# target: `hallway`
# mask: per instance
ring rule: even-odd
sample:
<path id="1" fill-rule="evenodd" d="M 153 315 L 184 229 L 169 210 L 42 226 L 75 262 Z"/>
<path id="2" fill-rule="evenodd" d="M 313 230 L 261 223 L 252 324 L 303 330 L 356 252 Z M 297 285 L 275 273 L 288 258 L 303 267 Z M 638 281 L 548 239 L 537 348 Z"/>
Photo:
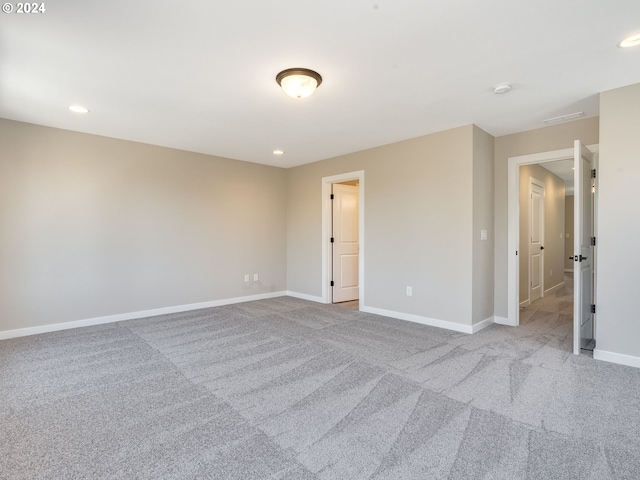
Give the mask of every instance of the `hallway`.
<path id="1" fill-rule="evenodd" d="M 565 285 L 558 290 L 537 300 L 525 307 L 520 307 L 520 328 L 536 331 L 542 333 L 547 333 L 562 337 L 562 344 L 566 344 L 566 350 L 571 351 L 572 347 L 573 333 L 573 273 L 565 273 Z"/>

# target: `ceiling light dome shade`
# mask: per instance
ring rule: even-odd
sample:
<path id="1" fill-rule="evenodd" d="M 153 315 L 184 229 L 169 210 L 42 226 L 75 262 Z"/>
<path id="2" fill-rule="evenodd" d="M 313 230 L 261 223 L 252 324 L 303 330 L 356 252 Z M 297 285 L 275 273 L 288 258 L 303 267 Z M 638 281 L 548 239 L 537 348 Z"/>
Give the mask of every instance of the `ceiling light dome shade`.
<path id="1" fill-rule="evenodd" d="M 286 94 L 294 98 L 304 98 L 310 96 L 322 82 L 322 77 L 315 71 L 303 68 L 291 68 L 281 72 L 276 76 L 276 80 Z"/>
<path id="2" fill-rule="evenodd" d="M 639 33 L 628 37 L 622 41 L 618 44 L 618 47 L 623 48 L 629 48 L 640 45 L 640 33 Z"/>

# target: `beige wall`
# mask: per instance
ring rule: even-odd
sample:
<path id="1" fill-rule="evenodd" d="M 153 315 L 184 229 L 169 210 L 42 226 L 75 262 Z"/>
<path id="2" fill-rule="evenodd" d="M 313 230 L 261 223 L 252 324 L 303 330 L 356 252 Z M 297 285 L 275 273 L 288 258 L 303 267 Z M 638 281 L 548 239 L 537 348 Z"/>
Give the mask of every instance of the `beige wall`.
<path id="1" fill-rule="evenodd" d="M 95 317 L 285 290 L 321 296 L 321 177 L 365 169 L 366 303 L 370 306 L 469 325 L 491 314 L 507 317 L 507 158 L 571 147 L 575 139 L 600 146 L 598 234 L 597 352 L 640 357 L 640 323 L 636 321 L 634 301 L 640 294 L 637 270 L 640 254 L 629 243 L 639 236 L 640 203 L 632 198 L 639 180 L 637 119 L 640 115 L 640 84 L 601 94 L 601 116 L 494 139 L 474 126 L 467 126 L 287 170 L 0 119 L 0 331 Z M 244 285 L 245 273 L 260 273 L 261 282 Z M 480 231 L 488 229 L 488 241 L 480 241 Z M 405 297 L 407 285 L 413 286 L 414 297 Z"/>
<path id="2" fill-rule="evenodd" d="M 598 118 L 596 117 L 501 137 L 495 138 L 495 293 L 494 302 L 495 316 L 507 318 L 507 183 L 507 161 L 509 157 L 557 150 L 572 147 L 574 140 L 580 139 L 586 144 L 597 144 L 599 140 L 599 133 Z"/>
<path id="3" fill-rule="evenodd" d="M 573 256 L 574 244 L 573 246 L 574 238 L 574 196 L 565 196 L 565 239 L 564 248 L 565 252 L 564 259 L 564 269 L 572 272 L 574 269 L 574 262 L 569 257 Z"/>
<path id="4" fill-rule="evenodd" d="M 472 231 L 473 247 L 473 295 L 472 304 L 474 324 L 494 316 L 494 308 L 493 304 L 494 298 L 494 137 L 474 125 L 473 134 L 473 227 Z M 487 230 L 487 240 L 481 240 L 481 230 Z"/>
<path id="5" fill-rule="evenodd" d="M 637 301 L 640 296 L 640 251 L 636 244 L 640 235 L 640 203 L 637 198 L 637 191 L 640 184 L 640 137 L 638 128 L 640 116 L 640 84 L 601 93 L 600 97 L 601 127 L 600 155 L 598 177 L 598 211 L 597 280 L 596 349 L 601 352 L 613 352 L 634 357 L 640 357 L 640 324 Z"/>
<path id="6" fill-rule="evenodd" d="M 179 305 L 286 290 L 286 234 L 285 173 L 282 169 L 0 119 L 0 331 Z M 243 276 L 259 272 L 261 281 L 245 285 Z"/>
<path id="7" fill-rule="evenodd" d="M 473 175 L 474 127 L 470 125 L 290 169 L 287 173 L 287 273 L 289 290 L 318 297 L 322 295 L 322 241 L 321 234 L 322 210 L 321 185 L 323 177 L 364 169 L 365 223 L 365 306 L 469 325 L 472 321 L 472 281 Z M 413 286 L 413 297 L 407 297 L 405 293 L 406 286 Z"/>
<path id="8" fill-rule="evenodd" d="M 531 177 L 541 181 L 545 188 L 544 205 L 544 235 L 543 239 L 544 255 L 543 287 L 545 291 L 558 286 L 564 282 L 564 242 L 565 186 L 563 180 L 540 165 L 533 165 L 524 165 L 520 167 L 520 186 L 519 190 L 520 198 L 520 243 L 519 270 L 520 280 L 519 303 L 529 301 L 529 271 L 530 265 L 529 256 L 530 218 L 530 202 L 529 198 Z"/>

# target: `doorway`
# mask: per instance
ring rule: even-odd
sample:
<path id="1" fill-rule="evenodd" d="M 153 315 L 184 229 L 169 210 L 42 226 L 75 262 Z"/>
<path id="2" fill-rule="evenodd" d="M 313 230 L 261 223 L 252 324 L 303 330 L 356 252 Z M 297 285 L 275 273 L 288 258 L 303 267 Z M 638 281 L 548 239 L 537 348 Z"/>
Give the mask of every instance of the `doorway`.
<path id="1" fill-rule="evenodd" d="M 364 171 L 357 171 L 322 178 L 322 298 L 324 303 L 345 302 L 351 296 L 358 299 L 358 307 L 362 308 L 365 304 L 365 279 L 364 275 L 365 235 L 364 217 L 365 203 Z M 334 225 L 334 200 L 330 197 L 335 194 L 334 188 L 344 193 L 345 203 L 357 203 L 356 215 L 358 224 L 347 227 L 346 236 L 339 232 L 344 242 L 336 250 L 335 261 L 340 263 L 334 264 L 334 247 L 336 240 Z M 340 270 L 341 279 L 336 279 L 336 273 Z M 357 241 L 354 242 L 354 234 L 357 234 Z M 340 288 L 340 292 L 335 292 L 336 287 Z M 341 272 L 343 266 L 347 269 Z M 334 300 L 335 293 L 339 294 Z M 337 285 L 336 280 L 342 282 Z"/>
<path id="2" fill-rule="evenodd" d="M 578 232 L 582 232 L 581 245 L 575 244 L 573 249 L 567 253 L 573 260 L 576 252 L 582 252 L 575 264 L 585 271 L 578 279 L 569 277 L 563 284 L 558 283 L 558 291 L 571 292 L 571 286 L 563 288 L 567 281 L 571 281 L 575 291 L 572 313 L 573 333 L 573 351 L 578 354 L 585 344 L 585 340 L 596 337 L 596 326 L 593 313 L 596 293 L 595 284 L 595 250 L 585 249 L 585 243 L 595 237 L 597 221 L 596 211 L 597 191 L 594 180 L 591 184 L 591 168 L 597 169 L 597 158 L 598 144 L 586 148 L 577 140 L 574 148 L 508 158 L 508 267 L 507 284 L 508 304 L 508 317 L 505 325 L 520 326 L 520 314 L 522 290 L 521 283 L 527 280 L 522 278 L 521 266 L 525 260 L 523 256 L 528 254 L 520 240 L 525 231 L 521 231 L 520 214 L 520 200 L 521 190 L 528 187 L 521 184 L 520 168 L 534 165 L 549 166 L 554 162 L 567 161 L 579 171 L 571 170 L 576 186 L 576 211 L 581 211 L 575 215 L 582 218 L 591 214 L 592 222 L 581 222 L 576 228 L 575 239 L 578 243 Z M 562 241 L 558 250 L 564 255 L 564 241 L 567 233 L 563 231 L 562 235 L 558 232 L 553 232 L 555 240 Z M 557 272 L 563 277 L 566 271 L 562 262 Z M 595 153 L 594 158 L 585 158 L 591 156 L 591 152 Z M 591 319 L 591 323 L 584 324 L 587 319 Z M 579 191 L 586 194 L 579 197 Z M 584 281 L 590 277 L 590 282 Z M 552 273 L 545 271 L 545 275 Z"/>

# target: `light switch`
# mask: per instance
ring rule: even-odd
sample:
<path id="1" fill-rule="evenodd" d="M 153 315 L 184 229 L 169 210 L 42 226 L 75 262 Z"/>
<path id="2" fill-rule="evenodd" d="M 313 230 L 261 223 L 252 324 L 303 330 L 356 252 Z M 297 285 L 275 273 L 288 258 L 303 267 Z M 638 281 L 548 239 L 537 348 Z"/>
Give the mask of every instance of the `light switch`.
<path id="1" fill-rule="evenodd" d="M 487 231 L 486 229 L 482 229 L 481 232 L 481 240 L 487 240 Z"/>

